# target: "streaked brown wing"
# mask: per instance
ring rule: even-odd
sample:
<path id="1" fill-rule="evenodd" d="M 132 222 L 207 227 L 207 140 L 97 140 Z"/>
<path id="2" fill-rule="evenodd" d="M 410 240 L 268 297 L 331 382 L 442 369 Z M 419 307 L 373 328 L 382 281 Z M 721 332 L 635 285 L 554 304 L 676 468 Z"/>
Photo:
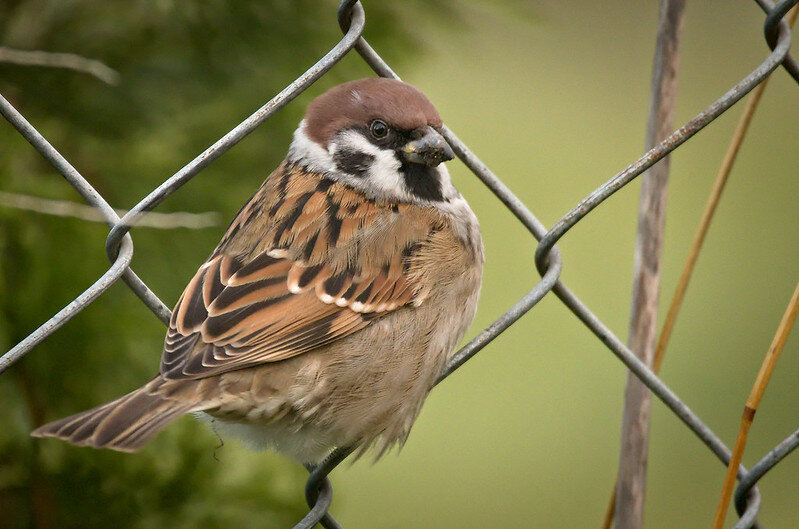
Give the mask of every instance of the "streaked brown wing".
<path id="1" fill-rule="evenodd" d="M 201 378 L 292 357 L 346 336 L 364 327 L 371 320 L 410 302 L 420 303 L 425 294 L 411 266 L 412 259 L 432 231 L 430 226 L 409 230 L 394 206 L 382 208 L 337 184 L 332 185 L 304 173 L 283 172 L 275 190 L 266 185 L 239 214 L 215 253 L 195 274 L 175 307 L 165 342 L 160 372 L 168 378 Z M 257 227 L 262 235 L 251 240 L 250 245 L 260 249 L 249 255 L 230 252 L 246 244 L 246 229 Z M 386 250 L 386 241 L 396 240 L 392 250 Z"/>

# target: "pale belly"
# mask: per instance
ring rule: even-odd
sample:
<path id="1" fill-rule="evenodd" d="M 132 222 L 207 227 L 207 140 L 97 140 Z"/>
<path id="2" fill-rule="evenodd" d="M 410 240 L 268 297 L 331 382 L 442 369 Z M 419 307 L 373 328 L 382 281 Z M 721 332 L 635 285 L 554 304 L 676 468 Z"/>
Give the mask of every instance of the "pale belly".
<path id="1" fill-rule="evenodd" d="M 426 397 L 455 347 L 473 319 L 480 285 L 478 272 L 440 293 L 434 293 L 421 307 L 406 307 L 376 320 L 363 330 L 324 347 L 287 360 L 220 375 L 221 406 L 198 413 L 221 437 L 236 436 L 255 448 L 273 448 L 304 463 L 320 462 L 334 447 L 357 444 L 364 450 L 374 446 L 377 458 L 394 445 L 404 443 Z"/>

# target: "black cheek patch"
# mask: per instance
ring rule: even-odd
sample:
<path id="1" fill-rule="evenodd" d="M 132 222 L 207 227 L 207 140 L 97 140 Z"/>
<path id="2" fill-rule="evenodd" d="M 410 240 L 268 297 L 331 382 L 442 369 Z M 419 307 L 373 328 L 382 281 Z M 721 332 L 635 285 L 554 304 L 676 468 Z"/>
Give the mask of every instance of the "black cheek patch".
<path id="1" fill-rule="evenodd" d="M 439 201 L 443 200 L 441 184 L 438 172 L 436 168 L 425 165 L 401 161 L 401 170 L 406 185 L 410 192 L 419 197 L 428 200 L 435 201 Z"/>
<path id="2" fill-rule="evenodd" d="M 337 150 L 334 156 L 335 165 L 339 171 L 350 174 L 357 177 L 364 177 L 374 161 L 375 157 L 370 154 L 357 151 L 341 150 Z"/>

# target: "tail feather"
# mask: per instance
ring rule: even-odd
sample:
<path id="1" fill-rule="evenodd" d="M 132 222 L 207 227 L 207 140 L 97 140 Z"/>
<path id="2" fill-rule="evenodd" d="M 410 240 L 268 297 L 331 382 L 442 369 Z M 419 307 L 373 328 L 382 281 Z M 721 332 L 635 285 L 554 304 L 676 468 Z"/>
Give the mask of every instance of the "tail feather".
<path id="1" fill-rule="evenodd" d="M 158 379 L 122 397 L 97 407 L 44 425 L 33 431 L 31 435 L 35 437 L 55 437 L 79 446 L 88 446 L 96 448 L 106 448 L 126 452 L 133 452 L 142 447 L 150 437 L 156 434 L 179 416 L 197 408 L 196 402 L 167 399 L 152 390 L 158 385 Z"/>

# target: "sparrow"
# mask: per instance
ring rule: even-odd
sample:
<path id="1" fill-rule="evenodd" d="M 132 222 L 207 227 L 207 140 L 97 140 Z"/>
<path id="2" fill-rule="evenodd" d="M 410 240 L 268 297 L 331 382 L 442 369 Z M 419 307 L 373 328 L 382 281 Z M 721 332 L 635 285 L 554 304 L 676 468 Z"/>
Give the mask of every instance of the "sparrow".
<path id="1" fill-rule="evenodd" d="M 369 78 L 340 84 L 313 100 L 293 136 L 287 156 L 233 219 L 222 239 L 185 288 L 172 313 L 164 343 L 159 373 L 142 387 L 112 402 L 42 426 L 31 433 L 36 437 L 56 437 L 76 445 L 132 452 L 182 414 L 194 413 L 211 421 L 216 432 L 241 437 L 256 447 L 271 447 L 306 464 L 320 463 L 335 447 L 358 446 L 361 453 L 373 447 L 379 459 L 391 446 L 403 445 L 424 401 L 474 317 L 480 289 L 484 256 L 478 220 L 452 182 L 444 163 L 455 156 L 441 133 L 442 121 L 432 102 L 413 86 L 393 79 Z"/>

